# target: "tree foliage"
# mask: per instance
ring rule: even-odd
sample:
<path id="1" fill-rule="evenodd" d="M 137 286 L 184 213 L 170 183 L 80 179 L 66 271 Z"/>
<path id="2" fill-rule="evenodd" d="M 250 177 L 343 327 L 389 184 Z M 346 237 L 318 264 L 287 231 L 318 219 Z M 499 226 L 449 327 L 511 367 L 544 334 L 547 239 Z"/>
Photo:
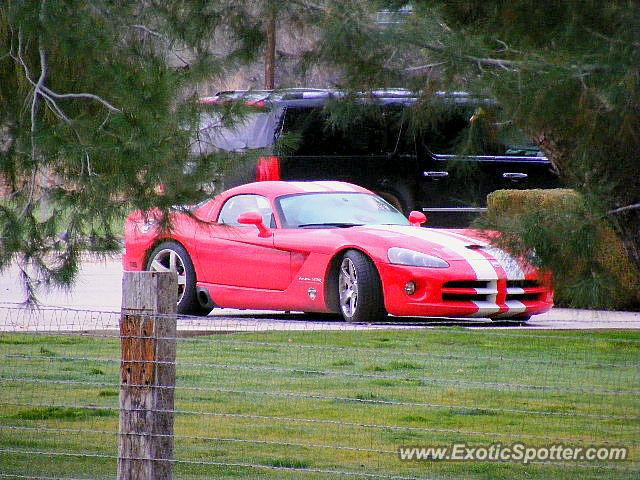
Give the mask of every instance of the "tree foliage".
<path id="1" fill-rule="evenodd" d="M 107 253 L 121 250 L 121 232 L 113 230 L 131 208 L 157 208 L 166 213 L 174 205 L 197 202 L 205 195 L 201 186 L 221 168 L 218 156 L 195 157 L 190 152 L 198 130 L 199 111 L 220 109 L 230 122 L 243 115 L 224 106 L 203 106 L 199 101 L 198 86 L 259 55 L 260 31 L 234 2 L 187 0 L 173 2 L 20 0 L 0 4 L 0 179 L 8 185 L 8 196 L 0 201 L 0 270 L 16 259 L 23 272 L 29 294 L 41 283 L 67 285 L 73 280 L 82 250 Z M 216 50 L 216 41 L 225 40 L 225 51 Z"/>
<path id="2" fill-rule="evenodd" d="M 640 66 L 640 4 L 634 1 L 565 0 L 561 2 L 549 0 L 482 0 L 410 2 L 412 13 L 401 22 L 382 27 L 371 21 L 375 11 L 384 8 L 396 10 L 408 2 L 402 1 L 382 1 L 366 5 L 358 1 L 342 2 L 333 18 L 328 18 L 318 60 L 345 66 L 345 83 L 354 89 L 403 85 L 423 93 L 425 106 L 435 90 L 461 89 L 496 98 L 508 118 L 542 146 L 566 182 L 583 194 L 589 207 L 585 225 L 593 216 L 604 218 L 616 228 L 633 263 L 640 269 Z M 540 242 L 552 242 L 551 238 L 539 238 Z"/>
<path id="3" fill-rule="evenodd" d="M 243 110 L 224 105 L 204 106 L 198 102 L 199 85 L 230 73 L 239 65 L 262 58 L 267 18 L 275 16 L 293 25 L 309 25 L 321 36 L 315 51 L 305 54 L 304 64 L 337 67 L 343 72 L 343 88 L 355 90 L 403 86 L 422 93 L 414 120 L 428 119 L 436 105 L 430 100 L 434 91 L 462 89 L 498 99 L 507 117 L 541 144 L 568 183 L 584 194 L 590 216 L 605 217 L 618 231 L 632 260 L 640 267 L 640 177 L 637 173 L 640 147 L 640 7 L 636 1 L 562 0 L 513 0 L 415 1 L 401 22 L 384 25 L 375 23 L 377 10 L 402 8 L 407 1 L 322 0 L 318 1 L 240 2 L 231 0 L 107 1 L 17 0 L 0 4 L 0 174 L 10 185 L 10 197 L 0 202 L 0 270 L 16 258 L 21 268 L 34 267 L 37 281 L 68 284 L 73 278 L 81 250 L 111 252 L 121 248 L 113 224 L 132 208 L 169 210 L 175 205 L 196 202 L 206 194 L 202 188 L 229 160 L 216 154 L 195 157 L 191 151 L 201 109 L 215 110 L 230 122 L 242 118 Z"/>

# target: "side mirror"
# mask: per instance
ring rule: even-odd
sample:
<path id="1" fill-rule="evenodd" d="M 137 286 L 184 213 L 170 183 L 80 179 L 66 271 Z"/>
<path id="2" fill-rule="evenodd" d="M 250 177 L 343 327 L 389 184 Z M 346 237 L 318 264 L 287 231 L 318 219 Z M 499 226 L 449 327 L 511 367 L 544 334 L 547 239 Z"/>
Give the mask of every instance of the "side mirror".
<path id="1" fill-rule="evenodd" d="M 412 226 L 420 227 L 423 224 L 427 222 L 427 216 L 423 213 L 419 211 L 411 211 L 408 218 Z"/>
<path id="2" fill-rule="evenodd" d="M 237 221 L 239 224 L 248 225 L 254 225 L 258 228 L 260 237 L 265 238 L 270 237 L 272 234 L 269 228 L 265 224 L 263 218 L 261 214 L 255 211 L 251 211 L 249 212 L 245 212 L 238 216 Z"/>

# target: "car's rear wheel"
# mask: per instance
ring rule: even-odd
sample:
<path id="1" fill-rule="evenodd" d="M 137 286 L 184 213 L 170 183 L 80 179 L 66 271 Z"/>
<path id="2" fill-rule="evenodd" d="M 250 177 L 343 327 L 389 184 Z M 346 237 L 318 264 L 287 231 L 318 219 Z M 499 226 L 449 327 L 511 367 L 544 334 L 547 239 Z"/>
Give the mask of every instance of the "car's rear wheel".
<path id="1" fill-rule="evenodd" d="M 379 321 L 386 316 L 381 282 L 377 270 L 369 258 L 359 251 L 351 250 L 346 252 L 342 258 L 338 271 L 338 291 L 340 311 L 346 322 L 366 322 Z"/>
<path id="2" fill-rule="evenodd" d="M 200 315 L 204 316 L 211 312 L 212 308 L 208 307 L 203 307 L 198 301 L 196 289 L 196 276 L 192 261 L 188 253 L 184 247 L 176 242 L 170 241 L 166 241 L 159 244 L 152 252 L 147 263 L 147 270 L 159 272 L 176 272 L 178 277 L 177 294 L 177 311 L 179 314 L 196 315 Z"/>

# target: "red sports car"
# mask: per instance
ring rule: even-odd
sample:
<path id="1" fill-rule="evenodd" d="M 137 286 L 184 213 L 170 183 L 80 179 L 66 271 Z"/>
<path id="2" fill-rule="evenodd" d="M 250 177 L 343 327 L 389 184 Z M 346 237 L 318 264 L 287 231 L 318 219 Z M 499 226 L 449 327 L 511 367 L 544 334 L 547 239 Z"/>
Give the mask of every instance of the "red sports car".
<path id="1" fill-rule="evenodd" d="M 363 322 L 380 320 L 388 313 L 398 316 L 481 317 L 523 320 L 551 309 L 553 296 L 550 276 L 494 247 L 481 231 L 421 228 L 426 219 L 422 212 L 412 212 L 408 220 L 386 201 L 364 188 L 341 182 L 293 182 L 268 181 L 243 185 L 229 190 L 185 213 L 174 213 L 172 233 L 164 234 L 153 215 L 136 212 L 129 216 L 125 228 L 126 251 L 123 260 L 125 270 L 178 271 L 178 313 L 206 315 L 216 306 L 234 308 L 339 313 L 348 321 Z"/>

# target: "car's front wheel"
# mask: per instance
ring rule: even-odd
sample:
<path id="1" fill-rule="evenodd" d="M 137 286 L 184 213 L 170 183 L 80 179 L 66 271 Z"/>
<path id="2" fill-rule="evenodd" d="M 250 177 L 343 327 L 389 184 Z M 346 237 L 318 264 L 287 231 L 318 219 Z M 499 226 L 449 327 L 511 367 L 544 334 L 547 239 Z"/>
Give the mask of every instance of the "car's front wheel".
<path id="1" fill-rule="evenodd" d="M 341 261 L 338 272 L 338 289 L 340 312 L 347 322 L 366 322 L 379 321 L 386 316 L 381 282 L 377 270 L 369 258 L 361 252 L 354 250 L 350 250 L 345 253 Z"/>
<path id="2" fill-rule="evenodd" d="M 177 313 L 181 314 L 206 316 L 211 312 L 212 308 L 208 307 L 203 307 L 198 301 L 196 289 L 196 276 L 192 261 L 186 249 L 179 243 L 172 241 L 166 241 L 159 244 L 152 252 L 149 256 L 147 264 L 147 270 L 159 272 L 176 272 L 178 277 L 177 294 Z"/>

